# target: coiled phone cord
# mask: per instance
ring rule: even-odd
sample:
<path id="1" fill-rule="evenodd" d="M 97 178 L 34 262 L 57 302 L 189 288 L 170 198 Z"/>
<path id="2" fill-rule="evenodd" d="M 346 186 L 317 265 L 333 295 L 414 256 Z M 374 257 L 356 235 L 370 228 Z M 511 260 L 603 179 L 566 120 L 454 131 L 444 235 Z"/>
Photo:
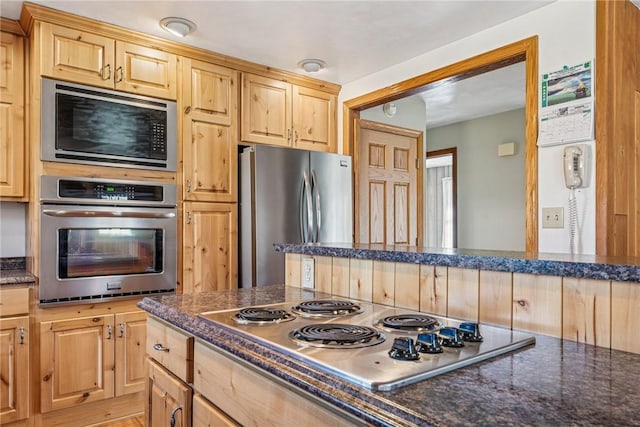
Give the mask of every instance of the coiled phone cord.
<path id="1" fill-rule="evenodd" d="M 568 202 L 569 214 L 569 226 L 570 244 L 570 248 L 571 254 L 578 254 L 578 228 L 577 205 L 577 201 L 575 195 L 575 189 L 571 186 L 570 193 Z"/>

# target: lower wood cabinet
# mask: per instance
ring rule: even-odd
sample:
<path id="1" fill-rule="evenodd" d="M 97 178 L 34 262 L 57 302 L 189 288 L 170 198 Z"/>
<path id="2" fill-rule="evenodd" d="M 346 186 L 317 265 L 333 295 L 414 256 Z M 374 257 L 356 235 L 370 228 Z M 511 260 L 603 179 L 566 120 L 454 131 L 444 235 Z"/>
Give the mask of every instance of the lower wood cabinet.
<path id="1" fill-rule="evenodd" d="M 40 322 L 40 382 L 41 412 L 47 412 L 136 392 L 144 390 L 146 372 L 144 367 L 146 334 L 145 320 L 146 314 L 140 310 L 136 312 L 98 315 L 87 317 Z"/>
<path id="2" fill-rule="evenodd" d="M 211 203 L 185 202 L 183 206 L 183 292 L 187 293 L 233 289 L 237 287 L 237 203 Z"/>
<path id="3" fill-rule="evenodd" d="M 146 417 L 146 426 L 151 427 L 171 426 L 174 427 L 187 427 L 191 426 L 191 421 L 192 389 L 152 359 L 148 359 L 148 364 L 147 395 L 145 411 Z M 198 426 L 203 424 L 194 424 Z"/>
<path id="4" fill-rule="evenodd" d="M 0 425 L 4 425 L 10 422 L 21 420 L 27 418 L 28 414 L 29 391 L 28 387 L 29 383 L 29 316 L 20 316 L 0 319 Z"/>
<path id="5" fill-rule="evenodd" d="M 338 413 L 338 408 L 332 409 L 320 402 L 313 401 L 310 395 L 305 396 L 295 392 L 275 377 L 256 368 L 250 367 L 223 352 L 196 340 L 194 352 L 194 389 L 214 405 L 217 411 L 241 425 L 250 426 L 272 425 L 270 426 L 298 425 L 302 421 L 303 425 L 316 426 L 347 426 L 362 425 L 362 422 L 344 413 Z"/>
<path id="6" fill-rule="evenodd" d="M 213 426 L 236 427 L 241 426 L 230 418 L 223 412 L 206 399 L 201 394 L 195 394 L 193 398 L 193 426 Z"/>

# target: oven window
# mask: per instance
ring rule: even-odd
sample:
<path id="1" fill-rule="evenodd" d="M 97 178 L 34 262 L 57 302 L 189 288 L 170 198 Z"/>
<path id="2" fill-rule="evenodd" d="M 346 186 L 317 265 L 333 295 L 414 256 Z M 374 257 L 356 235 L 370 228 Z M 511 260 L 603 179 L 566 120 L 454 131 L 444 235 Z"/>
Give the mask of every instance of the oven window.
<path id="1" fill-rule="evenodd" d="M 110 228 L 84 229 L 60 229 L 58 241 L 59 245 L 59 275 L 60 279 L 67 278 L 158 273 L 162 272 L 163 258 L 163 229 Z"/>

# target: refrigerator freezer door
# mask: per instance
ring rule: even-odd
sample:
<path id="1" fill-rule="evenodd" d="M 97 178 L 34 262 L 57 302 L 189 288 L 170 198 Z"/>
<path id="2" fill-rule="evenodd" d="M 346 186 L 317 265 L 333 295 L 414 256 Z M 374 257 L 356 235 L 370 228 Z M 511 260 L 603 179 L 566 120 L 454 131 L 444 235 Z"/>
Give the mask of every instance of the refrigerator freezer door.
<path id="1" fill-rule="evenodd" d="M 299 219 L 300 215 L 300 196 L 303 183 L 302 177 L 309 164 L 308 152 L 300 150 L 287 149 L 264 146 L 255 146 L 248 154 L 245 150 L 241 156 L 241 204 L 240 209 L 241 225 L 241 286 L 246 287 L 285 283 L 284 270 L 284 254 L 273 250 L 273 244 L 284 242 L 301 243 Z M 251 161 L 246 161 L 245 155 L 252 156 Z M 249 189 L 245 183 L 248 179 L 250 183 Z"/>
<path id="2" fill-rule="evenodd" d="M 353 239 L 353 207 L 352 166 L 351 157 L 335 154 L 310 152 L 310 165 L 312 177 L 315 173 L 317 193 L 314 188 L 314 202 L 320 201 L 319 216 L 316 212 L 316 223 L 321 223 L 317 233 L 317 241 L 325 243 L 351 243 Z"/>

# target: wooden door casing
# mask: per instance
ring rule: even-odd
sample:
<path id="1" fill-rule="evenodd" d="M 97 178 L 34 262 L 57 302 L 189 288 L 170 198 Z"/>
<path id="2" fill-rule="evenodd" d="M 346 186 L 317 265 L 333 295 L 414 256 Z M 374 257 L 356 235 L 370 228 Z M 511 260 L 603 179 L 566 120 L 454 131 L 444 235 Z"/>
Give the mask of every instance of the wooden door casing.
<path id="1" fill-rule="evenodd" d="M 418 245 L 422 242 L 422 169 L 417 167 L 422 151 L 422 132 L 399 128 L 359 119 L 359 154 L 355 172 L 357 184 L 356 194 L 358 199 L 356 205 L 356 235 L 360 243 L 400 244 L 413 246 Z"/>
<path id="2" fill-rule="evenodd" d="M 24 316 L 0 319 L 0 378 L 3 378 L 0 382 L 0 424 L 5 424 L 27 418 L 29 405 L 29 316 Z"/>
<path id="3" fill-rule="evenodd" d="M 46 412 L 71 407 L 80 404 L 114 397 L 114 341 L 113 314 L 73 319 L 40 322 L 40 370 L 41 392 L 41 412 Z"/>

